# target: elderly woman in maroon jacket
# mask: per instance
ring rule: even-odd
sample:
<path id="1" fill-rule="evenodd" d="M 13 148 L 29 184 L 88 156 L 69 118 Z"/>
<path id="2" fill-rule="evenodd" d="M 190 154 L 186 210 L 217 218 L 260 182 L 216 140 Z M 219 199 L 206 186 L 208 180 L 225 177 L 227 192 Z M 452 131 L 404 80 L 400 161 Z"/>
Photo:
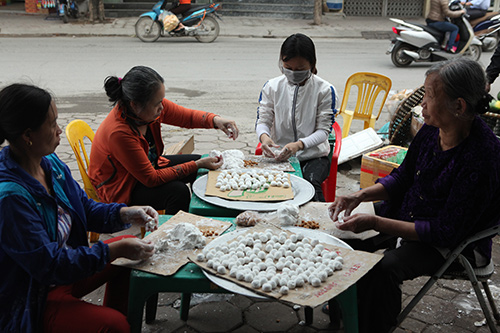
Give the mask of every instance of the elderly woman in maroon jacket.
<path id="1" fill-rule="evenodd" d="M 339 196 L 329 208 L 332 219 L 340 229 L 358 232 L 372 229 L 400 240 L 399 245 L 385 251 L 383 259 L 365 276 L 358 282 L 360 332 L 386 332 L 394 325 L 401 308 L 401 294 L 400 285 L 403 281 L 434 273 L 444 263 L 446 254 L 468 236 L 499 222 L 500 213 L 500 141 L 477 115 L 486 111 L 489 100 L 485 92 L 485 75 L 480 64 L 471 60 L 459 59 L 440 63 L 428 70 L 425 81 L 425 94 L 422 104 L 425 124 L 414 139 L 401 166 L 374 185 L 347 196 Z M 473 244 L 462 253 L 477 267 L 488 265 L 491 259 L 491 239 L 484 239 Z M 361 201 L 385 200 L 376 215 L 350 214 Z M 341 223 L 338 218 L 340 211 L 346 214 Z"/>

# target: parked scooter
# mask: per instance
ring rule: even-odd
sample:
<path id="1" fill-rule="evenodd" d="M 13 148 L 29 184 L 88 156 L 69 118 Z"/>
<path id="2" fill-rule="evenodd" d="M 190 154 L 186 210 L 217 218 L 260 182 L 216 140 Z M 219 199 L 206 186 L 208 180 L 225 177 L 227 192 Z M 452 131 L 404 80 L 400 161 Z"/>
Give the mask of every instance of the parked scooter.
<path id="1" fill-rule="evenodd" d="M 489 12 L 484 16 L 470 21 L 471 25 L 473 28 L 475 35 L 482 43 L 482 50 L 486 52 L 493 51 L 496 47 L 499 41 L 500 35 L 500 12 Z"/>
<path id="2" fill-rule="evenodd" d="M 459 31 L 458 35 L 459 43 L 456 53 L 445 52 L 441 45 L 446 45 L 446 33 L 437 30 L 425 25 L 414 23 L 408 23 L 402 20 L 391 18 L 390 20 L 398 24 L 398 26 L 393 28 L 393 32 L 397 34 L 396 38 L 392 40 L 386 54 L 391 54 L 391 59 L 395 66 L 400 67 L 405 67 L 410 65 L 413 61 L 418 62 L 432 62 L 441 61 L 457 57 L 466 56 L 477 61 L 481 55 L 481 49 L 482 43 L 474 34 L 472 27 L 463 14 L 461 17 L 452 19 L 450 21 L 459 27 Z M 459 0 L 450 2 L 449 6 L 450 10 L 459 10 L 463 8 Z"/>
<path id="3" fill-rule="evenodd" d="M 78 18 L 79 10 L 78 6 L 75 0 L 58 0 L 58 12 L 64 23 L 68 23 L 69 21 L 69 17 Z"/>
<path id="4" fill-rule="evenodd" d="M 179 18 L 180 22 L 187 28 L 180 32 L 174 30 L 168 32 L 164 30 L 163 22 L 159 19 L 164 10 L 164 5 L 167 0 L 160 0 L 153 6 L 152 11 L 142 14 L 136 23 L 135 28 L 136 35 L 144 42 L 154 42 L 161 36 L 169 36 L 173 37 L 192 36 L 196 38 L 199 42 L 208 43 L 212 42 L 218 37 L 220 28 L 216 18 L 220 19 L 216 12 L 220 8 L 220 4 L 212 3 L 205 5 L 193 5 L 189 10 L 182 14 L 182 18 Z"/>

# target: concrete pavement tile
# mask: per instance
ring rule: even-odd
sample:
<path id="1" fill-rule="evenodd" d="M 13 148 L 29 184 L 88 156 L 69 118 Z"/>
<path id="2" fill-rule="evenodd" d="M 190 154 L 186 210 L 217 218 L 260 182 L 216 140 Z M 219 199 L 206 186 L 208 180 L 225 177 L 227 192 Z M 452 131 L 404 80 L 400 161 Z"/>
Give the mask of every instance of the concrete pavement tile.
<path id="1" fill-rule="evenodd" d="M 308 326 L 311 327 L 317 330 L 321 330 L 330 329 L 330 320 L 328 315 L 322 312 L 322 306 L 319 306 L 313 309 L 313 321 L 311 325 Z M 298 310 L 298 314 L 301 321 L 305 321 L 305 311 L 303 307 L 302 308 Z"/>
<path id="2" fill-rule="evenodd" d="M 240 309 L 228 302 L 224 301 L 225 302 L 218 302 L 202 303 L 190 309 L 187 324 L 194 329 L 203 332 L 229 332 L 243 324 L 243 317 Z"/>
<path id="3" fill-rule="evenodd" d="M 173 333 L 197 333 L 199 332 L 190 327 L 186 325 L 187 326 L 184 326 L 177 330 L 172 332 Z"/>
<path id="4" fill-rule="evenodd" d="M 477 328 L 476 323 L 482 323 L 485 317 L 478 303 L 476 309 L 460 312 L 453 322 L 454 326 L 462 328 L 465 330 L 473 331 L 478 330 L 483 326 L 489 333 L 489 329 L 485 321 L 483 325 Z"/>
<path id="5" fill-rule="evenodd" d="M 424 296 L 423 298 L 411 312 L 411 317 L 424 322 L 434 325 L 445 323 L 452 323 L 458 314 L 458 309 L 456 304 L 452 301 L 447 301 L 428 294 L 429 295 Z"/>
<path id="6" fill-rule="evenodd" d="M 236 294 L 228 301 L 232 304 L 243 310 L 247 308 L 253 304 L 253 298 L 251 298 L 241 295 Z"/>
<path id="7" fill-rule="evenodd" d="M 205 134 L 197 135 L 195 137 L 196 141 L 205 142 L 213 142 L 214 140 L 214 135 L 210 135 L 203 133 Z"/>
<path id="8" fill-rule="evenodd" d="M 171 332 L 176 330 L 184 326 L 185 322 L 180 319 L 179 311 L 170 306 L 158 306 L 157 311 L 156 318 L 154 322 L 150 324 L 143 323 L 142 328 L 142 332 Z"/>
<path id="9" fill-rule="evenodd" d="M 428 325 L 423 332 L 424 333 L 440 333 L 444 332 L 463 333 L 468 333 L 473 332 L 475 331 L 466 330 L 459 327 L 454 326 L 456 325 L 445 323 L 447 324 Z"/>
<path id="10" fill-rule="evenodd" d="M 244 325 L 232 331 L 232 333 L 258 333 L 260 332 L 256 330 L 248 325 Z"/>
<path id="11" fill-rule="evenodd" d="M 266 332 L 283 332 L 288 330 L 298 323 L 298 317 L 295 311 L 291 307 L 276 301 L 271 302 L 267 301 L 268 302 L 258 302 L 250 306 L 244 313 L 247 324 L 248 324 L 259 331 Z"/>
<path id="12" fill-rule="evenodd" d="M 238 149 L 249 148 L 247 143 L 246 142 L 238 141 L 230 141 L 228 142 L 221 142 L 220 146 L 224 148 L 224 150 L 234 149 Z"/>
<path id="13" fill-rule="evenodd" d="M 158 308 L 163 307 L 165 307 L 173 305 L 176 300 L 179 299 L 180 299 L 180 293 L 159 293 L 158 300 Z"/>
<path id="14" fill-rule="evenodd" d="M 400 328 L 397 328 L 394 332 L 394 333 L 413 332 L 423 332 L 424 328 L 428 325 L 427 324 L 418 320 L 414 319 L 410 317 L 407 317 L 400 326 Z"/>
<path id="15" fill-rule="evenodd" d="M 310 333 L 317 332 L 319 331 L 309 326 L 301 325 L 298 324 L 288 331 L 288 333 Z M 336 332 L 332 330 L 331 330 L 327 330 L 323 332 Z"/>
<path id="16" fill-rule="evenodd" d="M 196 142 L 195 140 L 195 149 L 194 153 L 201 154 L 207 154 L 212 150 L 226 150 L 221 147 L 221 143 L 213 141 L 214 142 Z"/>

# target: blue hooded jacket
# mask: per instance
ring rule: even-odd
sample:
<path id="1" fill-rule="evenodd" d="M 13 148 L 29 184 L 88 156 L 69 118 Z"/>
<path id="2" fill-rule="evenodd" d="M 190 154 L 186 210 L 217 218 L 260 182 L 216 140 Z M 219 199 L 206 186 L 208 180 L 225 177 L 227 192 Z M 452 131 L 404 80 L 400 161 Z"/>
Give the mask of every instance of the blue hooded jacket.
<path id="1" fill-rule="evenodd" d="M 67 285 L 89 276 L 103 269 L 109 261 L 109 247 L 100 241 L 89 248 L 86 232 L 111 233 L 125 229 L 131 226 L 121 222 L 119 211 L 123 204 L 107 204 L 99 203 L 87 198 L 86 194 L 72 177 L 69 169 L 54 153 L 42 158 L 41 165 L 52 181 L 55 197 L 50 196 L 43 186 L 16 163 L 10 155 L 10 147 L 5 147 L 0 153 L 0 267 L 2 271 L 0 275 L 0 332 L 34 332 L 43 330 L 41 325 L 47 293 L 52 285 Z M 57 208 L 58 204 L 71 214 L 72 222 L 71 230 L 67 244 L 69 249 L 59 248 L 57 240 Z"/>

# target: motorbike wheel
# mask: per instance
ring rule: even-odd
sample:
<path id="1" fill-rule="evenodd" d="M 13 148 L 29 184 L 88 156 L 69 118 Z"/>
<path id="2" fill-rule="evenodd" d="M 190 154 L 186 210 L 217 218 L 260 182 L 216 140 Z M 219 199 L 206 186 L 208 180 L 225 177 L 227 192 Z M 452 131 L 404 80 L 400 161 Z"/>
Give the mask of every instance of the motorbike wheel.
<path id="1" fill-rule="evenodd" d="M 216 19 L 208 15 L 201 23 L 196 32 L 195 38 L 200 42 L 205 43 L 210 43 L 214 41 L 218 36 L 220 31 L 220 27 Z"/>
<path id="2" fill-rule="evenodd" d="M 479 60 L 482 52 L 481 47 L 482 46 L 476 45 L 470 45 L 468 49 L 464 53 L 464 55 L 472 60 L 477 61 Z"/>
<path id="3" fill-rule="evenodd" d="M 140 17 L 136 23 L 135 28 L 136 35 L 141 41 L 146 42 L 153 42 L 157 40 L 161 34 L 161 27 L 159 22 L 155 21 L 148 16 Z"/>
<path id="4" fill-rule="evenodd" d="M 413 61 L 414 60 L 410 57 L 404 54 L 403 50 L 413 50 L 414 48 L 407 44 L 401 42 L 397 42 L 394 48 L 391 53 L 391 59 L 393 63 L 396 67 L 406 67 L 410 65 Z"/>
<path id="5" fill-rule="evenodd" d="M 78 6 L 76 2 L 74 2 L 72 7 L 71 12 L 72 17 L 76 19 L 79 18 L 79 10 Z"/>

